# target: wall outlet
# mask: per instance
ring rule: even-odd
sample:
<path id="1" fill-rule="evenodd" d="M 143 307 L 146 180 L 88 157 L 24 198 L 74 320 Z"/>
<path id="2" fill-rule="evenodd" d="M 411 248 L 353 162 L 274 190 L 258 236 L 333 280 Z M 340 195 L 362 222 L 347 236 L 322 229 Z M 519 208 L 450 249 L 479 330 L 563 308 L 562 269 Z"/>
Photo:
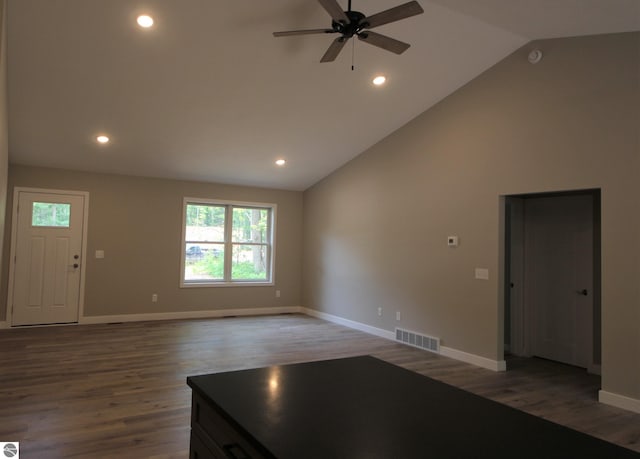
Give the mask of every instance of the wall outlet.
<path id="1" fill-rule="evenodd" d="M 376 312 L 378 312 L 378 316 L 382 316 L 382 307 L 378 307 L 378 311 Z"/>
<path id="2" fill-rule="evenodd" d="M 276 290 L 275 292 L 275 296 L 276 298 L 280 298 L 281 294 L 280 290 Z"/>
<path id="3" fill-rule="evenodd" d="M 158 301 L 158 295 L 154 293 L 153 295 L 152 293 L 152 297 L 151 300 L 154 304 L 155 303 Z"/>
<path id="4" fill-rule="evenodd" d="M 396 311 L 396 320 L 399 321 L 401 320 L 401 313 L 400 311 Z"/>

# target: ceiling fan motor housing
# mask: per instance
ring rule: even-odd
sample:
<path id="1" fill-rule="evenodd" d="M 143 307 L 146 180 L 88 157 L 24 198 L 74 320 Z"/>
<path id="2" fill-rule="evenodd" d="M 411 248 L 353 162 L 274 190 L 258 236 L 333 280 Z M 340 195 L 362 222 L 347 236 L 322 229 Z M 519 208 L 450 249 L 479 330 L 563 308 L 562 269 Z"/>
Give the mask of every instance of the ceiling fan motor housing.
<path id="1" fill-rule="evenodd" d="M 345 11 L 345 13 L 349 19 L 349 23 L 345 24 L 345 23 L 336 21 L 332 21 L 332 27 L 336 32 L 340 33 L 345 37 L 350 38 L 359 33 L 363 29 L 367 26 L 366 22 L 361 24 L 360 22 L 366 17 L 363 13 L 356 11 Z"/>

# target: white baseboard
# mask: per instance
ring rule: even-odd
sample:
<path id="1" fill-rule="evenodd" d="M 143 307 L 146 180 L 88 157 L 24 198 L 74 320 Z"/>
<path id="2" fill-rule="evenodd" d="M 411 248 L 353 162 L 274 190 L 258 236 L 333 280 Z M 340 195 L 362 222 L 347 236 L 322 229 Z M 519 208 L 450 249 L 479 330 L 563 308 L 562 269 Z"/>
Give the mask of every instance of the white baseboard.
<path id="1" fill-rule="evenodd" d="M 159 313 L 135 314 L 108 315 L 100 316 L 89 316 L 83 317 L 79 320 L 79 324 L 99 324 L 119 322 L 131 322 L 144 321 L 167 320 L 215 318 L 234 316 L 271 315 L 289 313 L 298 313 L 302 312 L 302 308 L 294 305 L 289 307 L 253 308 L 191 311 Z"/>
<path id="2" fill-rule="evenodd" d="M 619 408 L 631 411 L 636 413 L 640 413 L 640 400 L 609 392 L 600 389 L 599 394 L 599 402 Z"/>
<path id="3" fill-rule="evenodd" d="M 440 354 L 444 356 L 475 365 L 487 369 L 498 372 L 501 371 L 506 371 L 506 361 L 502 360 L 499 361 L 480 356 L 455 349 L 450 347 L 440 346 Z"/>
<path id="4" fill-rule="evenodd" d="M 397 342 L 395 339 L 395 333 L 390 331 L 385 330 L 333 315 L 307 308 L 302 308 L 301 312 L 308 315 L 374 335 Z M 503 360 L 497 361 L 447 347 L 441 346 L 440 351 L 441 355 L 494 371 L 506 371 L 506 362 Z"/>
<path id="5" fill-rule="evenodd" d="M 364 332 L 370 334 L 395 341 L 395 333 L 382 329 L 371 326 L 347 319 L 342 318 L 337 316 L 306 308 L 302 308 L 301 312 L 307 315 L 318 318 Z"/>

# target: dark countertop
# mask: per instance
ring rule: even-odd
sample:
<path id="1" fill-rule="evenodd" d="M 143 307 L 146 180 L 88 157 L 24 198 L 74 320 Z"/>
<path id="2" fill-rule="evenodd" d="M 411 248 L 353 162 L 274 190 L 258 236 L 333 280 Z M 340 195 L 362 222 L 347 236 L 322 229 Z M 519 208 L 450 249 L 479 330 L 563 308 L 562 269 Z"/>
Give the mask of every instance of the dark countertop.
<path id="1" fill-rule="evenodd" d="M 369 356 L 348 358 L 188 377 L 188 385 L 210 403 L 239 429 L 279 459 L 313 459 L 488 458 L 532 458 L 640 458 L 640 454 L 478 396 Z"/>

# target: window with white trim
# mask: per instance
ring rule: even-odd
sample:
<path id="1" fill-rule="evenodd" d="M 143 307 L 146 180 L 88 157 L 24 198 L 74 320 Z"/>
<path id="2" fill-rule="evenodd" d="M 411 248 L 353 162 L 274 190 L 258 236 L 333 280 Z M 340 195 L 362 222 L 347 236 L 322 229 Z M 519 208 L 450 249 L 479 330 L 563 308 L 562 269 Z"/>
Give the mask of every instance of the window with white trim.
<path id="1" fill-rule="evenodd" d="M 185 198 L 183 212 L 183 228 L 181 270 L 181 287 L 195 286 L 264 285 L 273 283 L 274 236 L 275 232 L 275 204 L 213 201 Z"/>

